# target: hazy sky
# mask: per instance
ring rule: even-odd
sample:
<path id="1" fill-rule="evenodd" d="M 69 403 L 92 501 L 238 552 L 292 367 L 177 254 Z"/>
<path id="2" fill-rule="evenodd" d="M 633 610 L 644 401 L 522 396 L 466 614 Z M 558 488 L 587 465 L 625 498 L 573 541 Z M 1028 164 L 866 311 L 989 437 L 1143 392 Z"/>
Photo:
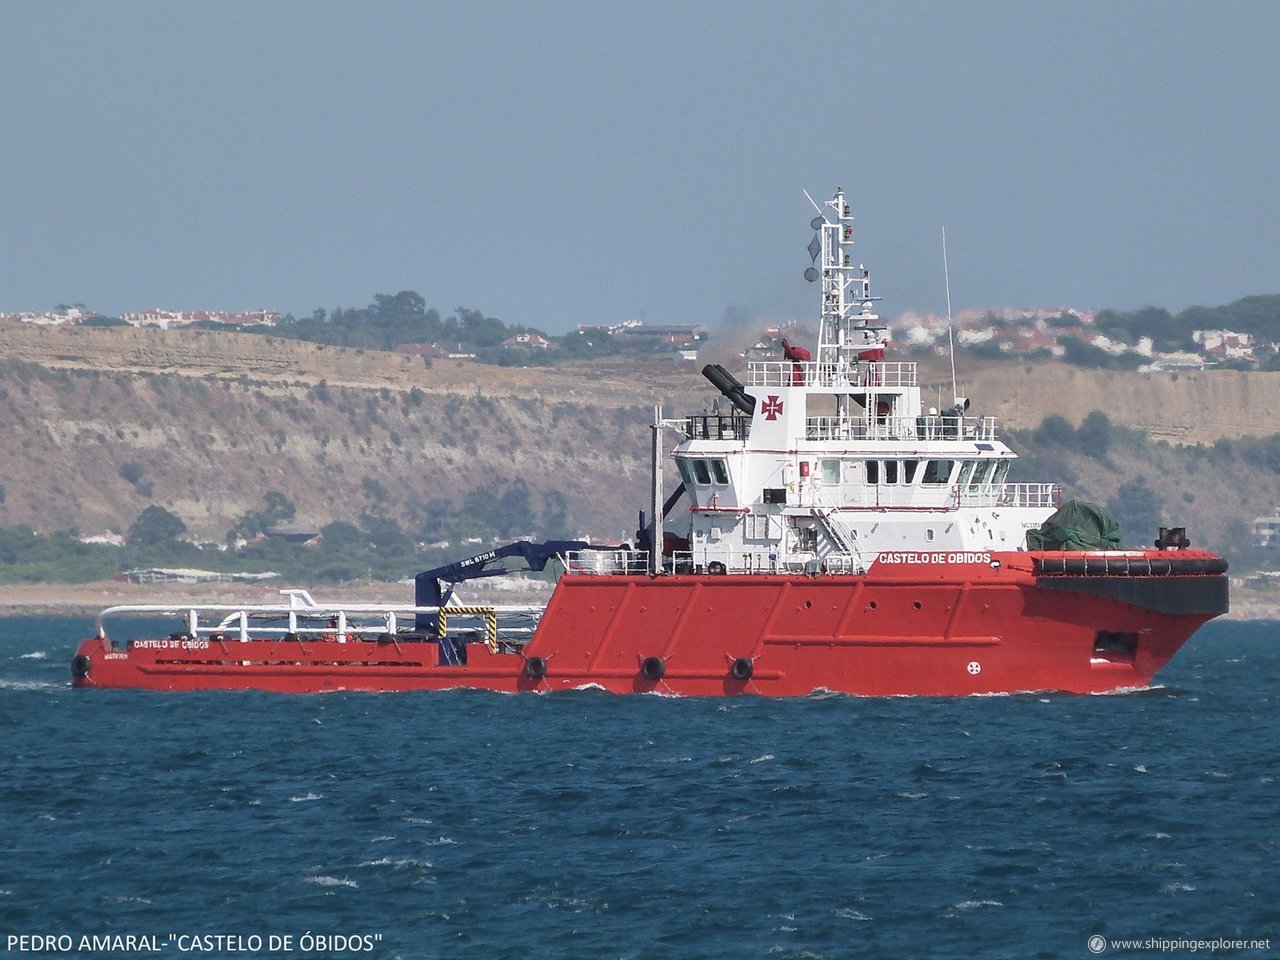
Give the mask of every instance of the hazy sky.
<path id="1" fill-rule="evenodd" d="M 802 279 L 813 213 L 801 189 L 824 199 L 838 182 L 851 194 L 861 247 L 885 313 L 944 310 L 940 231 L 946 225 L 954 307 L 1022 305 L 1105 307 L 1216 305 L 1280 286 L 1280 2 L 1221 2 L 705 2 L 13 3 L 0 6 L 3 145 L 0 149 L 0 311 L 39 310 L 74 301 L 111 314 L 150 307 L 310 311 L 369 303 L 374 294 L 413 289 L 444 312 L 460 305 L 557 333 L 583 322 L 717 322 L 730 307 L 761 318 L 812 317 L 818 291 Z"/>

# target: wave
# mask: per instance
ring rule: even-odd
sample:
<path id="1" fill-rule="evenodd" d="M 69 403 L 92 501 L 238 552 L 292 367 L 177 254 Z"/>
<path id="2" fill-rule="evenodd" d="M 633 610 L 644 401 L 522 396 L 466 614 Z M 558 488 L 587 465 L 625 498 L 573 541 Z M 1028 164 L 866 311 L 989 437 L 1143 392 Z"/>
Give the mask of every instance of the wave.
<path id="1" fill-rule="evenodd" d="M 315 884 L 321 886 L 340 886 L 354 888 L 358 888 L 358 883 L 348 878 L 338 878 L 326 875 L 314 875 L 305 878 L 306 882 Z"/>
<path id="2" fill-rule="evenodd" d="M 69 688 L 69 684 L 65 682 L 22 680 L 7 678 L 0 678 L 0 689 L 23 691 L 61 691 Z"/>
<path id="3" fill-rule="evenodd" d="M 402 858 L 396 859 L 388 857 L 363 861 L 356 865 L 361 868 L 387 866 L 399 869 L 418 867 L 428 868 L 432 866 L 431 862 L 414 858 Z"/>

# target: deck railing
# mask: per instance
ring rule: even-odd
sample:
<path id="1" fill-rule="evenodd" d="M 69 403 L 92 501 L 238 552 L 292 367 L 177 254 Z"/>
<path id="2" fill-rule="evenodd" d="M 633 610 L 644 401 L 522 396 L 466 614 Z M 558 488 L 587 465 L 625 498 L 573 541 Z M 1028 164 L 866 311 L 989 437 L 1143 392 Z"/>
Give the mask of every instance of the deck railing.
<path id="1" fill-rule="evenodd" d="M 787 503 L 793 506 L 812 506 L 839 512 L 844 509 L 887 509 L 947 511 L 960 507 L 1002 506 L 1007 507 L 1055 508 L 1061 505 L 1061 485 L 1054 483 L 1014 483 L 974 486 L 954 484 L 934 485 L 882 483 L 849 485 L 843 489 L 831 486 L 811 485 L 792 496 Z"/>
<path id="2" fill-rule="evenodd" d="M 504 629 L 511 628 L 510 620 L 524 621 L 524 626 L 514 630 L 527 635 L 544 607 L 530 605 L 463 607 L 418 606 L 413 604 L 325 603 L 314 601 L 306 590 L 290 589 L 281 592 L 289 598 L 287 603 L 236 605 L 216 604 L 118 605 L 103 610 L 96 618 L 95 633 L 107 640 L 106 620 L 114 616 L 161 615 L 181 619 L 182 629 L 164 639 L 137 641 L 152 644 L 172 643 L 175 648 L 188 648 L 192 645 L 270 639 L 293 641 L 318 641 L 353 642 L 373 640 L 390 643 L 407 637 L 405 623 L 412 625 L 418 616 L 444 614 L 454 624 L 475 622 L 488 625 L 487 636 L 495 639 L 497 619 L 505 620 Z"/>
<path id="3" fill-rule="evenodd" d="M 822 416 L 806 418 L 806 440 L 994 440 L 998 438 L 997 417 L 951 417 L 937 416 L 868 418 L 865 414 L 855 417 Z"/>
<path id="4" fill-rule="evenodd" d="M 994 488 L 971 490 L 967 488 L 959 490 L 959 506 L 993 506 L 1043 508 L 1048 507 L 1056 508 L 1061 506 L 1062 494 L 1062 486 L 1055 483 L 1008 483 Z"/>
<path id="5" fill-rule="evenodd" d="M 600 575 L 623 574 L 642 574 L 648 571 L 649 551 L 611 550 L 588 549 L 590 550 L 570 551 L 565 554 L 566 568 L 567 572 L 575 574 Z"/>
<path id="6" fill-rule="evenodd" d="M 685 435 L 691 439 L 700 440 L 743 440 L 748 438 L 750 433 L 751 418 L 741 414 L 705 414 L 686 417 L 677 422 Z"/>
<path id="7" fill-rule="evenodd" d="M 917 364 L 913 361 L 886 361 L 858 363 L 843 367 L 815 361 L 753 361 L 748 364 L 746 387 L 779 387 L 804 385 L 828 387 L 845 387 L 863 389 L 912 387 L 917 386 Z"/>

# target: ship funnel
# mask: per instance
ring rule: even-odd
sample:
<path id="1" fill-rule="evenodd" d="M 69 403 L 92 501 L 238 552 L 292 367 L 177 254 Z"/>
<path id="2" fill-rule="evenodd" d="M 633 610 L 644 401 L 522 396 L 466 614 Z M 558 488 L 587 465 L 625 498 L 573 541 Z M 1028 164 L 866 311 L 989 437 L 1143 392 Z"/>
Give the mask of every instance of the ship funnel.
<path id="1" fill-rule="evenodd" d="M 756 398 L 746 393 L 742 384 L 720 364 L 707 364 L 702 371 L 703 376 L 707 379 L 741 412 L 748 415 L 753 415 L 756 407 Z"/>

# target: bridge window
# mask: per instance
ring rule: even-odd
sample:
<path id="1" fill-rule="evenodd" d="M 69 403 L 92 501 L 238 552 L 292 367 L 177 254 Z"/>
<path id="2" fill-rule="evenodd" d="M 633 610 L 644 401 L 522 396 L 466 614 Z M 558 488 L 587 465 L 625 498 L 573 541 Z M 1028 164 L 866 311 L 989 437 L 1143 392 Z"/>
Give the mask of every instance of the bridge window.
<path id="1" fill-rule="evenodd" d="M 976 465 L 974 461 L 963 461 L 957 479 L 957 483 L 960 487 L 964 487 L 967 483 Z"/>
<path id="2" fill-rule="evenodd" d="M 711 484 L 711 479 L 706 460 L 694 459 L 690 461 L 692 465 L 696 484 L 705 486 Z"/>
<path id="3" fill-rule="evenodd" d="M 930 460 L 926 462 L 922 483 L 928 485 L 946 485 L 950 479 L 955 462 L 951 460 Z"/>
<path id="4" fill-rule="evenodd" d="M 887 484 L 896 484 L 898 481 L 899 465 L 898 461 L 888 460 L 884 462 L 884 482 Z"/>
<path id="5" fill-rule="evenodd" d="M 980 461 L 974 471 L 969 487 L 970 490 L 979 490 L 984 487 L 990 477 L 994 462 L 989 461 Z"/>
<path id="6" fill-rule="evenodd" d="M 822 472 L 822 480 L 825 485 L 835 485 L 840 483 L 840 471 L 841 461 L 837 459 L 825 459 L 821 462 Z"/>
<path id="7" fill-rule="evenodd" d="M 686 487 L 692 487 L 694 483 L 691 469 L 689 465 L 689 461 L 682 457 L 676 457 L 675 461 L 683 481 Z"/>
<path id="8" fill-rule="evenodd" d="M 914 484 L 918 465 L 918 460 L 907 460 L 903 462 L 904 474 L 904 483 L 909 484 Z"/>
<path id="9" fill-rule="evenodd" d="M 874 460 L 869 460 L 865 462 L 866 472 L 866 484 L 873 485 L 879 483 L 879 462 Z"/>
<path id="10" fill-rule="evenodd" d="M 718 484 L 728 484 L 729 480 L 727 473 L 726 462 L 722 459 L 713 459 L 709 461 L 714 482 Z"/>

